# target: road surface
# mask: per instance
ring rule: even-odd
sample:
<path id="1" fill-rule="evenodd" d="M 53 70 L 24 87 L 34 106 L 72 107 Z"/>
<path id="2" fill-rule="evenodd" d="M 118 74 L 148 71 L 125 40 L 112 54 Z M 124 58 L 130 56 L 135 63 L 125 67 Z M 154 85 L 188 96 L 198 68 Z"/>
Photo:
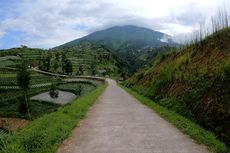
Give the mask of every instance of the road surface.
<path id="1" fill-rule="evenodd" d="M 108 80 L 109 84 L 106 90 L 100 97 L 97 102 L 88 113 L 85 119 L 80 123 L 80 125 L 73 130 L 71 136 L 63 142 L 58 149 L 57 153 L 208 153 L 209 151 L 203 146 L 195 143 L 189 136 L 185 135 L 150 109 L 139 102 L 118 86 L 116 84 L 113 80 Z"/>

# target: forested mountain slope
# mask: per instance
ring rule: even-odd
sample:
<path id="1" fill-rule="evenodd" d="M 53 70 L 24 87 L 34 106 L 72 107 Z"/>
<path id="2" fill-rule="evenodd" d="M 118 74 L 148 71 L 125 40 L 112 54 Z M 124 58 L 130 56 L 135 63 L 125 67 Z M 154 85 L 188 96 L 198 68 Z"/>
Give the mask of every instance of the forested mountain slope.
<path id="1" fill-rule="evenodd" d="M 68 47 L 72 47 L 76 46 L 82 42 L 89 42 L 99 44 L 101 44 L 105 46 L 121 59 L 127 63 L 130 71 L 134 72 L 147 63 L 144 62 L 148 59 L 149 55 L 156 55 L 160 49 L 158 48 L 167 47 L 174 47 L 178 45 L 174 42 L 170 36 L 164 33 L 145 28 L 135 26 L 128 25 L 124 26 L 117 26 L 106 29 L 105 30 L 97 31 L 86 36 L 69 42 L 54 48 L 59 48 L 59 49 Z"/>

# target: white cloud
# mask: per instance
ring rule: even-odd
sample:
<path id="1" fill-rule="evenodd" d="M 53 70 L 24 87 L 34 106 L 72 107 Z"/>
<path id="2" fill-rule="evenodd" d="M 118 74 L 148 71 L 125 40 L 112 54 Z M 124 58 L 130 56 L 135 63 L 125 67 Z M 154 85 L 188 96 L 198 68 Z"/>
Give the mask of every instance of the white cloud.
<path id="1" fill-rule="evenodd" d="M 34 47 L 43 47 L 47 48 L 56 46 L 66 42 L 83 36 L 91 32 L 112 26 L 117 25 L 134 24 L 132 25 L 142 26 L 167 33 L 171 35 L 178 36 L 189 34 L 196 30 L 200 22 L 214 14 L 221 5 L 230 6 L 230 2 L 227 0 L 170 0 L 99 0 L 101 1 L 93 0 L 45 0 L 22 0 L 22 2 L 14 6 L 13 12 L 8 14 L 6 19 L 0 19 L 0 37 L 3 37 L 7 29 L 15 29 L 24 32 L 27 36 L 25 44 Z"/>
<path id="2" fill-rule="evenodd" d="M 0 38 L 2 38 L 5 34 L 5 32 L 4 31 L 0 31 Z"/>

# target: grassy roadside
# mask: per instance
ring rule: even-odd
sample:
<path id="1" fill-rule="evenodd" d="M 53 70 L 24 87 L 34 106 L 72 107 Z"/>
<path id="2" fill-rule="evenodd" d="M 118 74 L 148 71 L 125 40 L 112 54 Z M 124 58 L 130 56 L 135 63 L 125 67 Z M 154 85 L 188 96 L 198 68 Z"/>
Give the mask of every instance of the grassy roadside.
<path id="1" fill-rule="evenodd" d="M 45 115 L 42 117 L 32 122 L 29 126 L 4 140 L 3 138 L 0 143 L 0 152 L 7 153 L 55 153 L 58 146 L 64 139 L 68 137 L 72 130 L 86 114 L 89 109 L 94 103 L 96 100 L 103 92 L 107 86 L 107 84 L 104 84 L 92 92 L 81 97 L 72 103 L 61 108 L 56 112 L 49 114 Z"/>
<path id="2" fill-rule="evenodd" d="M 165 119 L 176 126 L 179 129 L 183 132 L 188 135 L 192 138 L 198 143 L 206 145 L 209 149 L 211 151 L 215 153 L 224 153 L 227 149 L 226 145 L 220 141 L 216 139 L 216 137 L 210 132 L 203 129 L 203 128 L 189 120 L 165 108 L 155 103 L 151 100 L 145 97 L 126 87 L 122 86 L 119 87 L 121 87 L 141 102 L 146 105 L 159 114 Z"/>

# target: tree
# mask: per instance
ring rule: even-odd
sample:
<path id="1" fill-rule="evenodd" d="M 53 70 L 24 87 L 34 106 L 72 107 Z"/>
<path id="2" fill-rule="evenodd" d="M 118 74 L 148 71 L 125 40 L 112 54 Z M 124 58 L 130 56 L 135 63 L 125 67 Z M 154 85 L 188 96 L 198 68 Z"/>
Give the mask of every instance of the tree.
<path id="1" fill-rule="evenodd" d="M 46 69 L 49 70 L 50 70 L 50 64 L 52 56 L 52 55 L 49 51 L 47 58 L 46 57 L 47 65 Z"/>
<path id="2" fill-rule="evenodd" d="M 65 67 L 67 59 L 66 60 L 66 55 L 63 51 L 61 54 L 62 70 L 63 75 L 65 72 Z"/>
<path id="3" fill-rule="evenodd" d="M 65 71 L 67 74 L 71 74 L 72 76 L 73 69 L 72 64 L 70 60 L 66 60 L 65 65 Z"/>
<path id="4" fill-rule="evenodd" d="M 55 59 L 53 66 L 54 71 L 56 71 L 59 66 L 58 60 L 57 62 Z"/>
<path id="5" fill-rule="evenodd" d="M 18 67 L 17 74 L 17 82 L 19 87 L 22 88 L 23 92 L 24 90 L 24 100 L 21 101 L 21 109 L 22 108 L 26 108 L 26 110 L 28 114 L 29 119 L 31 120 L 31 117 L 29 109 L 28 101 L 27 96 L 27 92 L 29 88 L 30 81 L 31 77 L 30 79 L 30 73 L 27 69 L 27 64 L 24 60 L 21 65 Z M 22 106 L 22 105 L 26 105 L 26 107 Z"/>
<path id="6" fill-rule="evenodd" d="M 53 83 L 51 86 L 51 88 L 49 92 L 50 97 L 53 98 L 58 98 L 58 95 L 59 93 L 57 89 L 56 84 Z"/>
<path id="7" fill-rule="evenodd" d="M 59 65 L 60 53 L 58 52 L 55 53 L 55 58 L 53 66 L 54 71 L 56 71 L 58 69 Z"/>
<path id="8" fill-rule="evenodd" d="M 83 75 L 84 71 L 83 70 L 83 66 L 81 64 L 79 67 L 79 74 L 82 75 Z"/>
<path id="9" fill-rule="evenodd" d="M 91 75 L 94 76 L 96 75 L 96 72 L 94 64 L 92 64 L 91 67 Z"/>
<path id="10" fill-rule="evenodd" d="M 55 54 L 55 60 L 58 61 L 59 61 L 60 55 L 59 51 L 58 53 L 57 51 Z"/>

